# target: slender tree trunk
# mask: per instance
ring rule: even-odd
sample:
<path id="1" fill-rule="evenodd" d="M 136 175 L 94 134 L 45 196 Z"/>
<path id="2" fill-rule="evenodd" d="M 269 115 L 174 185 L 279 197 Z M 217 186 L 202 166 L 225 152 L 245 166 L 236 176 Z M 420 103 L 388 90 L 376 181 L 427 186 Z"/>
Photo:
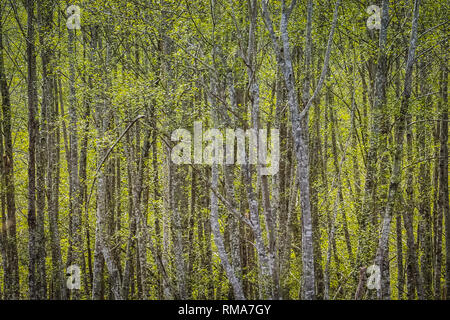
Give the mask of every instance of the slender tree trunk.
<path id="1" fill-rule="evenodd" d="M 85 293 L 87 297 L 91 291 L 92 293 L 93 283 L 93 278 L 92 255 L 90 234 L 89 213 L 87 203 L 88 196 L 87 181 L 87 159 L 89 127 L 90 107 L 90 103 L 92 100 L 91 91 L 92 93 L 92 80 L 90 75 L 87 79 L 86 76 L 86 70 L 83 70 L 83 82 L 89 89 L 83 96 L 83 119 L 81 127 L 82 127 L 82 139 L 80 145 L 79 172 L 80 194 L 81 192 L 82 201 L 85 205 L 84 212 L 84 216 L 82 220 L 82 225 L 86 232 L 86 240 L 85 247 L 87 250 L 87 271 L 86 266 L 83 270 L 85 286 Z M 88 47 L 85 36 L 83 36 L 83 57 L 86 58 L 86 47 Z M 83 254 L 83 261 L 85 258 Z"/>
<path id="2" fill-rule="evenodd" d="M 72 212 L 71 217 L 71 229 L 73 238 L 72 247 L 72 259 L 71 263 L 81 266 L 83 264 L 82 260 L 84 260 L 83 253 L 82 239 L 81 218 L 81 213 L 82 195 L 80 185 L 78 166 L 78 129 L 77 102 L 75 85 L 76 73 L 75 67 L 76 59 L 76 48 L 75 44 L 76 30 L 68 29 L 68 43 L 69 65 L 69 106 L 68 110 L 69 114 L 69 143 L 70 147 L 69 152 L 69 161 L 68 165 L 70 168 L 69 175 L 69 192 Z M 79 290 L 74 290 L 73 295 L 73 299 L 79 299 L 80 297 Z M 83 285 L 87 286 L 87 282 Z"/>
<path id="3" fill-rule="evenodd" d="M 28 184 L 28 217 L 27 215 L 29 234 L 29 239 L 28 243 L 29 255 L 28 281 L 29 291 L 29 299 L 45 298 L 40 295 L 40 291 L 38 286 L 43 284 L 37 282 L 37 275 L 40 271 L 37 267 L 38 253 L 36 245 L 38 243 L 38 236 L 36 212 L 36 148 L 38 137 L 38 123 L 36 119 L 38 106 L 38 101 L 36 83 L 36 58 L 34 42 L 35 37 L 34 24 L 34 0 L 27 0 L 27 53 L 28 75 L 28 123 L 29 141 Z"/>
<path id="4" fill-rule="evenodd" d="M 327 72 L 332 41 L 337 21 L 338 9 L 340 5 L 340 0 L 336 2 L 331 30 L 330 32 L 321 75 L 314 93 L 308 101 L 300 115 L 297 93 L 295 89 L 295 84 L 288 30 L 287 29 L 289 17 L 296 3 L 295 0 L 289 5 L 289 9 L 283 1 L 280 25 L 281 41 L 283 50 L 281 50 L 278 37 L 275 34 L 266 0 L 262 4 L 265 24 L 270 34 L 277 58 L 278 64 L 283 73 L 286 86 L 292 121 L 292 132 L 294 140 L 294 148 L 297 161 L 297 173 L 299 181 L 300 195 L 300 201 L 302 212 L 302 252 L 303 284 L 301 287 L 301 297 L 308 300 L 315 299 L 315 289 L 313 237 L 310 198 L 309 171 L 309 158 L 308 143 L 306 140 L 308 136 L 308 127 L 301 123 L 308 115 L 308 111 L 320 90 L 323 84 Z"/>
<path id="5" fill-rule="evenodd" d="M 432 282 L 432 269 L 433 261 L 432 257 L 433 253 L 432 240 L 431 204 L 433 200 L 431 194 L 431 185 L 430 162 L 426 161 L 419 164 L 419 174 L 418 178 L 419 190 L 419 211 L 420 215 L 419 228 L 419 233 L 420 245 L 419 247 L 421 259 L 420 263 L 421 267 L 421 272 L 423 280 L 424 299 L 433 299 Z M 429 130 L 424 122 L 419 122 L 417 125 L 418 152 L 419 158 L 426 158 L 428 154 L 432 151 L 427 141 L 430 134 Z M 422 82 L 420 86 L 422 95 L 427 95 L 431 92 L 427 82 L 427 71 L 423 62 L 422 62 L 419 74 Z M 425 108 L 422 110 L 424 119 L 431 111 L 431 97 L 425 98 Z M 410 125 L 408 130 L 412 129 Z"/>
<path id="6" fill-rule="evenodd" d="M 376 187 L 377 175 L 377 159 L 381 133 L 382 114 L 386 104 L 387 66 L 387 57 L 386 50 L 387 34 L 389 18 L 389 0 L 382 0 L 381 22 L 379 36 L 378 59 L 376 68 L 375 85 L 375 96 L 373 106 L 373 115 L 370 133 L 370 138 L 366 164 L 366 174 L 362 210 L 362 215 L 360 219 L 360 239 L 358 248 L 357 267 L 367 266 L 373 254 L 371 237 L 374 233 L 374 226 L 370 223 L 374 220 L 375 210 Z"/>
<path id="7" fill-rule="evenodd" d="M 181 218 L 181 214 L 179 208 L 179 181 L 177 169 L 171 161 L 169 164 L 170 198 L 170 206 L 172 213 L 172 223 L 174 247 L 175 262 L 178 293 L 181 299 L 186 299 L 187 295 L 186 288 L 185 267 L 185 263 L 183 255 L 182 226 Z"/>
<path id="8" fill-rule="evenodd" d="M 404 275 L 403 256 L 403 250 L 402 223 L 402 217 L 400 213 L 397 213 L 396 218 L 396 230 L 397 238 L 396 236 L 397 256 L 397 270 L 398 292 L 398 300 L 402 300 L 404 296 L 405 279 Z"/>
<path id="9" fill-rule="evenodd" d="M 0 11 L 0 91 L 2 99 L 2 114 L 3 116 L 1 129 L 4 141 L 4 148 L 0 156 L 3 156 L 1 169 L 2 175 L 2 180 L 0 183 L 5 187 L 6 207 L 6 219 L 2 224 L 5 231 L 5 254 L 7 269 L 3 271 L 7 274 L 8 280 L 5 284 L 5 297 L 9 299 L 18 299 L 20 294 L 19 281 L 18 251 L 17 247 L 16 228 L 16 214 L 14 168 L 13 148 L 11 126 L 11 105 L 9 89 L 7 82 L 3 53 L 4 50 L 3 43 L 2 13 Z"/>
<path id="10" fill-rule="evenodd" d="M 404 135 L 406 127 L 406 116 L 408 112 L 409 100 L 411 93 L 411 88 L 413 67 L 415 59 L 415 52 L 417 45 L 417 30 L 420 2 L 420 0 L 415 0 L 414 5 L 414 14 L 407 60 L 405 74 L 405 81 L 400 110 L 397 120 L 397 124 L 395 132 L 395 137 L 396 147 L 394 152 L 392 173 L 389 187 L 388 198 L 382 224 L 381 236 L 379 242 L 377 253 L 376 263 L 380 267 L 381 273 L 381 287 L 378 291 L 379 298 L 384 299 L 390 299 L 391 291 L 390 292 L 389 265 L 388 248 L 389 242 L 390 224 L 392 217 L 394 204 L 399 195 L 398 191 L 401 180 L 401 166 L 403 154 L 403 147 Z M 419 284 L 418 285 L 419 297 L 422 298 L 423 293 Z M 383 11 L 387 9 L 383 8 Z"/>
<path id="11" fill-rule="evenodd" d="M 104 77 L 108 76 L 110 53 L 109 44 L 107 44 L 106 53 L 106 70 L 101 70 L 101 66 L 99 65 L 100 57 L 96 56 L 102 52 L 101 40 L 98 33 L 99 26 L 92 28 L 93 36 L 93 59 L 95 68 L 98 76 L 97 81 L 99 81 L 96 96 L 96 106 L 97 140 L 98 138 L 97 149 L 98 158 L 97 165 L 97 200 L 96 227 L 93 288 L 92 299 L 101 299 L 101 292 L 103 268 L 103 263 L 107 266 L 112 287 L 111 290 L 115 300 L 122 300 L 120 269 L 113 257 L 113 253 L 110 246 L 110 238 L 108 233 L 107 220 L 107 196 L 106 171 L 103 167 L 107 154 L 107 142 L 104 138 L 106 133 L 109 128 L 109 115 L 107 107 L 109 107 L 108 99 L 100 99 L 100 89 L 106 89 L 107 81 Z"/>
<path id="12" fill-rule="evenodd" d="M 63 270 L 58 222 L 59 186 L 59 145 L 57 139 L 59 128 L 57 125 L 57 105 L 54 93 L 54 72 L 55 62 L 51 39 L 51 30 L 53 27 L 53 3 L 47 0 L 38 3 L 39 31 L 39 37 L 42 44 L 41 50 L 42 70 L 42 76 L 43 80 L 42 89 L 42 121 L 47 123 L 46 142 L 41 137 L 41 141 L 47 144 L 47 191 L 49 224 L 52 264 L 52 287 L 51 296 L 55 299 L 66 299 L 65 283 L 63 275 Z"/>
<path id="13" fill-rule="evenodd" d="M 442 45 L 442 50 L 444 57 L 442 61 L 441 70 L 442 74 L 441 91 L 442 106 L 441 115 L 442 122 L 441 127 L 441 134 L 440 138 L 441 142 L 440 167 L 440 199 L 443 216 L 445 217 L 446 256 L 445 289 L 445 295 L 443 298 L 450 301 L 450 214 L 449 201 L 448 178 L 448 98 L 448 51 L 447 38 Z"/>

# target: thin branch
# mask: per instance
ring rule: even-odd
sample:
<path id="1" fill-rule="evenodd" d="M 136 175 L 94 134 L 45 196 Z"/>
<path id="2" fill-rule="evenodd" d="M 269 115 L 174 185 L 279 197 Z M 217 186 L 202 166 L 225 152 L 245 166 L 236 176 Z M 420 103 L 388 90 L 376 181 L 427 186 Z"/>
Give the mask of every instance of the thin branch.
<path id="1" fill-rule="evenodd" d="M 143 115 L 139 115 L 131 122 L 118 138 L 109 149 L 104 157 L 98 166 L 94 175 L 94 178 L 91 184 L 89 196 L 87 200 L 85 205 L 86 209 L 87 210 L 91 196 L 93 191 L 93 187 L 97 178 L 97 176 L 102 166 L 107 159 L 110 154 L 115 147 L 134 124 L 135 123 L 140 119 L 146 117 Z"/>
<path id="2" fill-rule="evenodd" d="M 321 75 L 319 81 L 315 90 L 313 94 L 310 98 L 308 102 L 300 114 L 300 121 L 305 117 L 320 91 L 323 85 L 328 69 L 328 65 L 329 63 L 333 37 L 335 29 L 337 23 L 338 11 L 340 4 L 341 0 L 337 0 L 336 2 L 333 19 L 332 27 L 329 36 L 325 58 L 323 67 Z"/>

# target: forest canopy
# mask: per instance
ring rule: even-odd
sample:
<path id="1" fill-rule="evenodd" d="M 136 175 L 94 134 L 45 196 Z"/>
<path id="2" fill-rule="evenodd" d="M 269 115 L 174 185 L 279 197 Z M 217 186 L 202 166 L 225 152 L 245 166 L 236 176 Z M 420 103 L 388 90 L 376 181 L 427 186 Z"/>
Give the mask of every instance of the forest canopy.
<path id="1" fill-rule="evenodd" d="M 0 0 L 0 261 L 0 300 L 153 299 L 303 299 L 307 300 L 356 299 L 450 299 L 450 223 L 448 161 L 449 2 L 445 0 L 276 0 L 67 0 Z"/>

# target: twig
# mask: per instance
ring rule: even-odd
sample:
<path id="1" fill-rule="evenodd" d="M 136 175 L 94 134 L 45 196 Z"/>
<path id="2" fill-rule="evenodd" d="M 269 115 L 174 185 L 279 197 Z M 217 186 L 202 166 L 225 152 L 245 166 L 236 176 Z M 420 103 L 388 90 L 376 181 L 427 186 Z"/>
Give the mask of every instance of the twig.
<path id="1" fill-rule="evenodd" d="M 109 149 L 104 157 L 98 166 L 94 175 L 94 178 L 91 184 L 89 196 L 86 202 L 85 206 L 86 212 L 92 195 L 93 189 L 93 187 L 97 178 L 97 176 L 102 166 L 107 159 L 110 154 L 115 147 L 123 137 L 129 130 L 133 125 L 138 120 L 145 117 L 144 115 L 139 115 L 130 123 L 118 138 Z"/>

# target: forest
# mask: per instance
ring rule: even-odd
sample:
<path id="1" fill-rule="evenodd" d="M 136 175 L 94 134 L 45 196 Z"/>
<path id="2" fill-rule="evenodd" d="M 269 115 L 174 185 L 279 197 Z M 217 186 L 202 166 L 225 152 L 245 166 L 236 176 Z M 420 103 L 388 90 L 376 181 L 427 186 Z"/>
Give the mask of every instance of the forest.
<path id="1" fill-rule="evenodd" d="M 450 1 L 443 0 L 0 0 L 0 300 L 441 300 L 450 299 L 449 108 L 448 102 Z"/>

